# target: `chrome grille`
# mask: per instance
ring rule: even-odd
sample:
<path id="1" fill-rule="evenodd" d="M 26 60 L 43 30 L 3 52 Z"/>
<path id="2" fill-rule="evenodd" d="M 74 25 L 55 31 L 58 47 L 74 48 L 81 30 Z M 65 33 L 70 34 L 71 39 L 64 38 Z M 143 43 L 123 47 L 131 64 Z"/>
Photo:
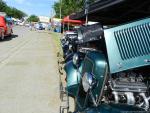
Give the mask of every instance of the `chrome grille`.
<path id="1" fill-rule="evenodd" d="M 141 56 L 147 55 L 150 54 L 150 23 L 146 23 L 144 24 L 139 25 L 131 27 L 130 27 L 116 31 L 115 30 L 114 34 L 117 44 L 122 60 L 125 60 L 138 57 Z"/>

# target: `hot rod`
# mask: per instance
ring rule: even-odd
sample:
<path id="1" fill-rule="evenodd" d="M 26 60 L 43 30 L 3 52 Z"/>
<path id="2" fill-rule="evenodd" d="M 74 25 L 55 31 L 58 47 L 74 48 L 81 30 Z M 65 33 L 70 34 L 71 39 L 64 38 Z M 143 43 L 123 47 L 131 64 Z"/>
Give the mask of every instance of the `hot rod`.
<path id="1" fill-rule="evenodd" d="M 75 108 L 74 112 L 89 113 L 123 113 L 132 112 L 136 113 L 141 112 L 150 112 L 150 50 L 150 17 L 133 19 L 132 17 L 132 21 L 127 21 L 122 23 L 118 25 L 105 26 L 101 24 L 86 26 L 78 30 L 78 37 L 81 36 L 82 38 L 82 43 L 86 44 L 88 48 L 80 47 L 75 55 L 74 53 L 73 59 L 66 63 L 64 68 L 66 73 L 67 83 L 66 90 L 69 95 L 74 99 L 75 104 Z M 84 57 L 80 56 L 84 53 Z"/>

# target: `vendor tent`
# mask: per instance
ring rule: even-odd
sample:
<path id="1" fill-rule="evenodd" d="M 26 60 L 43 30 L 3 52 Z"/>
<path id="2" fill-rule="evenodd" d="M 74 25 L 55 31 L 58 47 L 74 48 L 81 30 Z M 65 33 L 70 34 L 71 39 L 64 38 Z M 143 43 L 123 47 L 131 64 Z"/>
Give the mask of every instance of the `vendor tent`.
<path id="1" fill-rule="evenodd" d="M 85 23 L 84 21 L 78 20 L 73 20 L 68 17 L 70 16 L 65 16 L 67 17 L 64 17 L 62 21 L 64 27 L 64 24 L 67 24 L 68 26 L 68 31 L 69 29 L 69 25 L 81 25 Z"/>
<path id="2" fill-rule="evenodd" d="M 79 20 L 73 20 L 68 17 L 70 16 L 68 16 L 64 17 L 64 19 L 62 21 L 62 23 L 68 23 L 75 24 L 79 24 L 80 25 L 84 23 L 83 21 Z"/>

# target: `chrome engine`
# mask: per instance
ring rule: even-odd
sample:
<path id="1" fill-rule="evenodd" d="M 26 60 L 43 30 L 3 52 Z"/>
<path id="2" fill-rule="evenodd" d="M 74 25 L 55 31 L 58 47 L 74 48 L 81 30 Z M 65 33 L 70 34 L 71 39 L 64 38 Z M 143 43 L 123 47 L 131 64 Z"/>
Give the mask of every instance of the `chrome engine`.
<path id="1" fill-rule="evenodd" d="M 149 75 L 145 75 L 145 73 L 143 73 L 131 71 L 132 72 L 123 72 L 112 75 L 108 80 L 108 81 L 104 89 L 104 92 L 103 101 L 108 102 L 113 102 L 117 104 L 122 103 L 130 105 L 132 105 L 140 107 L 146 110 L 149 110 L 150 108 L 150 91 L 149 86 L 150 88 L 150 83 L 149 79 L 150 79 Z"/>

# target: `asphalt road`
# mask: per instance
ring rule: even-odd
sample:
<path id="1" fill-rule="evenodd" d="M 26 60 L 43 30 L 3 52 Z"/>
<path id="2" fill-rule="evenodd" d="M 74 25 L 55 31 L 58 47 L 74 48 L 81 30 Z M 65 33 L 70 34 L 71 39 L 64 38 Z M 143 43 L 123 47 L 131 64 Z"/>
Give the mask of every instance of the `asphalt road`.
<path id="1" fill-rule="evenodd" d="M 35 31 L 29 31 L 28 28 L 17 26 L 19 27 L 14 27 L 14 34 L 12 38 L 8 38 L 3 41 L 0 41 L 0 113 L 58 113 L 59 111 L 59 82 L 58 84 L 59 79 L 57 67 L 57 63 L 54 45 L 50 36 L 48 33 L 39 32 Z"/>

